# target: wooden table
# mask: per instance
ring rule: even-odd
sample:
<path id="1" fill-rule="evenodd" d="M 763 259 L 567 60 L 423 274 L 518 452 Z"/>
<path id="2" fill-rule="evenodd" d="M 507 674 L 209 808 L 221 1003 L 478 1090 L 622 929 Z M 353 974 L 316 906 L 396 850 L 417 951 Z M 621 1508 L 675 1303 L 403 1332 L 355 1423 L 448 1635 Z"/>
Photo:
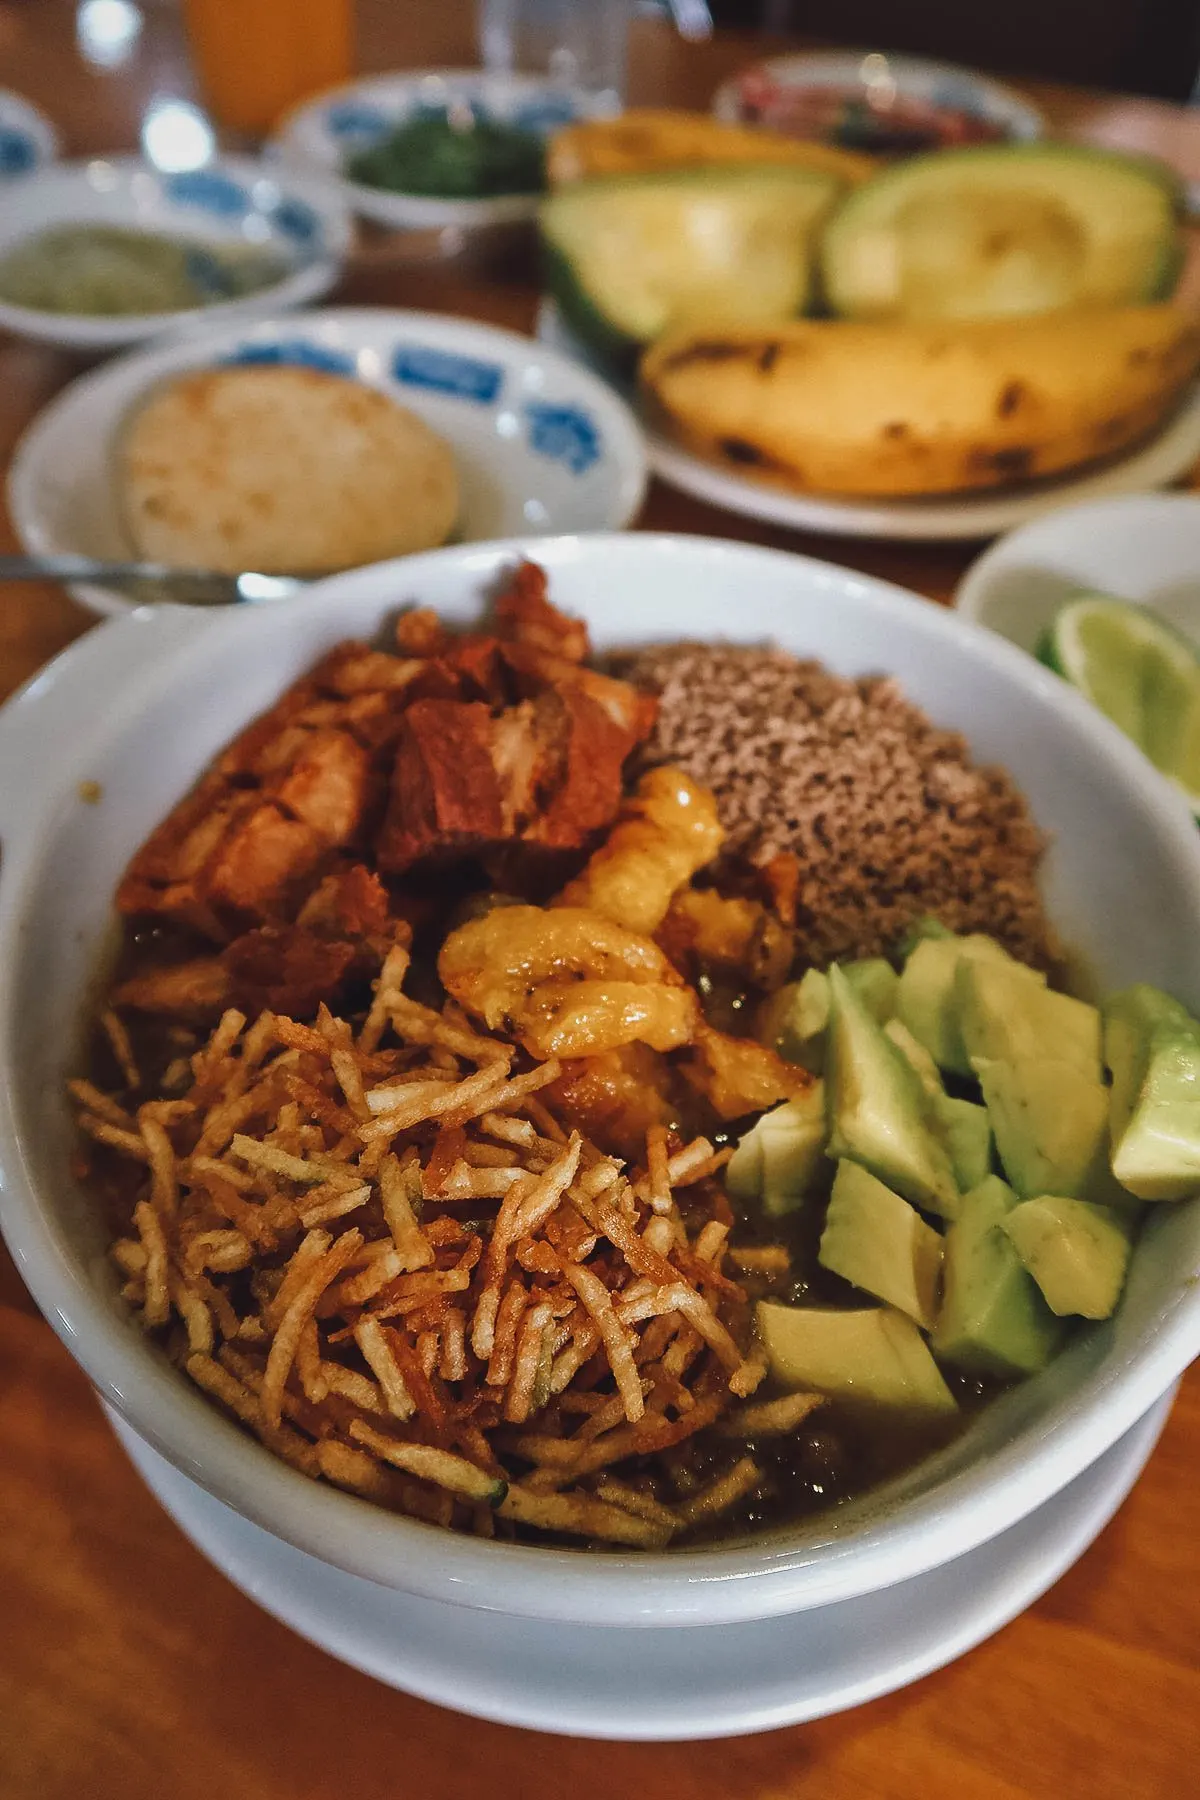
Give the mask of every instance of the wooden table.
<path id="1" fill-rule="evenodd" d="M 1187 1800 L 1200 1794 L 1200 1514 L 1200 1369 L 1191 1373 L 1146 1476 L 1099 1542 L 1043 1602 L 960 1663 L 907 1691 L 828 1722 L 700 1747 L 594 1747 L 472 1722 L 394 1693 L 339 1665 L 267 1618 L 215 1573 L 162 1514 L 118 1451 L 84 1379 L 43 1321 L 0 1248 L 0 1795 L 5 1800 L 213 1800 L 292 1800 L 559 1796 L 611 1800 L 641 1792 L 671 1800 L 1022 1800 Z M 88 68 L 75 46 L 74 7 L 57 0 L 0 0 L 0 81 L 25 93 L 57 119 L 71 153 L 131 147 L 150 96 L 192 92 L 173 7 L 150 2 L 137 54 L 121 69 Z M 970 557 L 966 549 L 817 539 L 741 521 L 655 486 L 640 522 L 648 527 L 735 536 L 802 550 L 883 575 L 945 602 Z M 346 299 L 433 307 L 529 329 L 537 296 L 525 279 L 415 261 L 393 240 L 367 244 L 343 291 Z M 1044 88 L 1033 92 L 1059 131 L 1157 151 L 1200 181 L 1200 114 L 1149 103 Z M 361 58 L 364 68 L 463 63 L 474 59 L 468 7 L 361 0 Z M 764 41 L 726 35 L 707 46 L 685 46 L 654 21 L 637 22 L 632 97 L 703 106 L 722 76 L 764 49 Z M 11 586 L 0 590 L 0 696 L 95 622 L 58 589 Z M 0 341 L 0 460 L 36 412 L 78 369 L 64 355 Z M 10 547 L 12 529 L 0 518 L 0 545 Z"/>

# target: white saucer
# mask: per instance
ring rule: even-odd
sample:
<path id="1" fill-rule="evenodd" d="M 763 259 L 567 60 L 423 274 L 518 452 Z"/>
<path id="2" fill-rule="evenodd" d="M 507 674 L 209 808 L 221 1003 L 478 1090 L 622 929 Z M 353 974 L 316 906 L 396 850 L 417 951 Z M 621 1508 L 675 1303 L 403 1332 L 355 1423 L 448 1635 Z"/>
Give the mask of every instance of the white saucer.
<path id="1" fill-rule="evenodd" d="M 961 1655 L 1004 1625 L 1047 1590 L 1088 1547 L 1125 1499 L 1155 1445 L 1174 1398 L 1174 1389 L 1094 1465 L 1041 1509 L 1001 1536 L 947 1566 L 869 1597 L 794 1615 L 741 1624 L 685 1629 L 580 1628 L 522 1620 L 407 1596 L 335 1570 L 250 1524 L 183 1476 L 109 1412 L 117 1436 L 146 1483 L 189 1539 L 235 1584 L 268 1612 L 339 1659 L 404 1692 L 486 1719 L 564 1735 L 648 1741 L 711 1738 L 777 1728 L 834 1713 L 903 1687 Z"/>
<path id="2" fill-rule="evenodd" d="M 649 468 L 672 486 L 714 506 L 796 530 L 837 536 L 932 541 L 983 540 L 1072 503 L 1163 488 L 1183 476 L 1200 456 L 1200 389 L 1197 385 L 1158 435 L 1121 459 L 1087 473 L 1040 481 L 977 497 L 886 500 L 856 500 L 785 491 L 731 471 L 687 451 L 643 421 Z M 612 380 L 564 323 L 554 302 L 546 299 L 538 311 L 537 336 L 543 342 Z M 632 402 L 631 391 L 614 382 Z"/>
<path id="3" fill-rule="evenodd" d="M 460 472 L 461 508 L 456 536 L 463 542 L 615 529 L 625 526 L 639 508 L 647 478 L 639 426 L 617 394 L 577 362 L 512 331 L 446 315 L 386 308 L 331 308 L 276 318 L 212 326 L 121 358 L 72 382 L 36 418 L 17 445 L 9 472 L 7 501 L 18 539 L 30 554 L 76 553 L 121 561 L 133 549 L 122 528 L 115 451 L 128 416 L 157 384 L 190 369 L 244 362 L 296 364 L 362 380 L 425 419 L 450 445 Z M 132 602 L 115 591 L 83 582 L 70 590 L 81 603 L 100 613 L 127 613 Z"/>

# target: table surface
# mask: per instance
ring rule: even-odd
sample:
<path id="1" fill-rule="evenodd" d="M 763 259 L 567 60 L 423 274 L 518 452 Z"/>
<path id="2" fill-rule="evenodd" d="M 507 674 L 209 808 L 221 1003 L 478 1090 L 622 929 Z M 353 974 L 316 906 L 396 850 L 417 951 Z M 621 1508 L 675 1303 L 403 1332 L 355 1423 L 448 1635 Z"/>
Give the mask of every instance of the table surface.
<path id="1" fill-rule="evenodd" d="M 1200 1456 L 1200 1368 L 1191 1372 L 1145 1478 L 1094 1547 L 1040 1604 L 959 1663 L 904 1692 L 827 1722 L 704 1746 L 594 1747 L 466 1720 L 390 1691 L 340 1665 L 277 1625 L 213 1571 L 158 1508 L 115 1445 L 87 1383 L 37 1312 L 0 1246 L 0 1792 L 6 1800 L 142 1799 L 323 1800 L 325 1796 L 421 1795 L 423 1800 L 515 1800 L 533 1793 L 613 1800 L 643 1789 L 665 1800 L 786 1800 L 819 1795 L 822 1800 L 1183 1800 L 1200 1793 L 1200 1538 L 1195 1476 Z M 122 68 L 89 68 L 75 43 L 75 7 L 60 0 L 0 0 L 0 81 L 36 101 L 59 123 L 69 155 L 132 147 L 149 98 L 193 91 L 173 6 L 150 2 L 137 52 Z M 365 242 L 339 298 L 440 309 L 529 330 L 538 296 L 526 277 L 422 260 L 396 239 Z M 654 485 L 639 523 L 646 527 L 733 536 L 809 552 L 892 579 L 946 602 L 971 555 L 964 547 L 861 543 L 795 534 L 729 516 Z M 1200 114 L 1151 102 L 1032 86 L 1056 131 L 1159 152 L 1200 182 Z M 637 21 L 630 97 L 704 107 L 719 80 L 775 43 L 726 33 L 707 45 L 686 46 L 655 20 Z M 359 0 L 360 62 L 365 69 L 472 62 L 471 10 L 458 0 L 432 5 Z M 96 622 L 54 587 L 0 587 L 0 698 Z M 0 340 L 0 461 L 6 463 L 25 424 L 80 367 L 54 351 Z M 0 515 L 0 548 L 12 548 L 11 527 Z"/>

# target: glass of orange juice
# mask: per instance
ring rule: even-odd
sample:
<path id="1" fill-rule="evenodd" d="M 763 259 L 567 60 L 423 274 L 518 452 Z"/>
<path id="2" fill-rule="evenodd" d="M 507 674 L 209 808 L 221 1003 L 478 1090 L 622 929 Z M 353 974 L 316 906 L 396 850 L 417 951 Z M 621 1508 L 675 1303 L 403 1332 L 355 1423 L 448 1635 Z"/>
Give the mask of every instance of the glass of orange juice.
<path id="1" fill-rule="evenodd" d="M 203 98 L 218 125 L 230 130 L 258 136 L 268 132 L 287 109 L 314 93 L 350 78 L 353 58 L 353 0 L 184 0 L 184 12 L 194 63 Z"/>

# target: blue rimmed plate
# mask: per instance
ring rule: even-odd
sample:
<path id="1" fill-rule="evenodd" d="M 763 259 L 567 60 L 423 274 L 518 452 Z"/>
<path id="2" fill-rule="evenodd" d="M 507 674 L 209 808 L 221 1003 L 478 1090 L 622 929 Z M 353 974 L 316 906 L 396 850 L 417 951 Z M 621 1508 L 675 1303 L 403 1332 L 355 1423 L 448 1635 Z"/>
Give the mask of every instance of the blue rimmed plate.
<path id="1" fill-rule="evenodd" d="M 62 347 L 97 352 L 122 348 L 156 336 L 188 331 L 213 317 L 242 318 L 308 304 L 325 294 L 338 278 L 354 229 L 349 212 L 327 183 L 247 159 L 229 158 L 194 171 L 166 174 L 131 156 L 52 165 L 0 189 L 0 255 L 49 227 L 88 224 L 130 227 L 205 243 L 254 245 L 276 252 L 286 272 L 280 281 L 246 296 L 181 311 L 113 316 L 55 313 L 0 302 L 0 329 Z"/>
<path id="2" fill-rule="evenodd" d="M 346 201 L 359 215 L 395 229 L 469 229 L 533 218 L 540 197 L 536 194 L 515 194 L 476 199 L 453 199 L 397 192 L 350 181 L 343 174 L 350 156 L 384 138 L 399 125 L 422 116 L 444 116 L 455 112 L 521 127 L 544 137 L 576 118 L 608 109 L 592 95 L 535 77 L 472 70 L 440 69 L 371 77 L 324 93 L 289 113 L 271 142 L 274 152 L 284 163 L 337 182 Z"/>
<path id="3" fill-rule="evenodd" d="M 18 94 L 0 88 L 0 190 L 9 182 L 30 175 L 56 159 L 60 142 L 55 128 L 42 112 Z"/>
<path id="4" fill-rule="evenodd" d="M 496 327 L 429 313 L 347 307 L 210 329 L 123 358 L 74 382 L 39 415 L 19 443 L 9 476 L 8 504 L 21 545 L 32 554 L 81 553 L 97 557 L 128 556 L 116 471 L 116 448 L 127 418 L 154 386 L 185 370 L 238 363 L 289 364 L 316 368 L 366 382 L 420 415 L 450 443 L 458 465 L 462 501 L 457 536 L 463 541 L 614 529 L 627 525 L 640 506 L 647 474 L 641 433 L 628 406 L 599 379 L 550 348 Z M 70 590 L 82 603 L 103 614 L 128 611 L 130 602 L 102 586 L 79 585 Z"/>

